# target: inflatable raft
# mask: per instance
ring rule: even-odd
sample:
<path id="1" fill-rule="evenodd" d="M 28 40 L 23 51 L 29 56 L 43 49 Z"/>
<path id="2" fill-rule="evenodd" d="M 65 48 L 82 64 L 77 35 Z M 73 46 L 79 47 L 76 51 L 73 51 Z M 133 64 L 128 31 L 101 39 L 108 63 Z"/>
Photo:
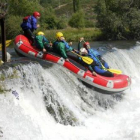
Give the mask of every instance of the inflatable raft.
<path id="1" fill-rule="evenodd" d="M 92 74 L 89 70 L 81 65 L 77 62 L 71 59 L 70 58 L 70 62 L 66 61 L 61 57 L 57 54 L 53 52 L 44 53 L 40 51 L 31 45 L 28 39 L 23 35 L 17 35 L 15 39 L 15 51 L 24 56 L 25 56 L 36 59 L 37 60 L 41 60 L 44 62 L 48 63 L 48 61 L 51 62 L 56 63 L 66 68 L 70 71 L 78 78 L 84 82 L 95 87 L 96 88 L 102 91 L 104 91 L 108 93 L 112 93 L 121 92 L 129 88 L 130 84 L 131 84 L 131 80 L 129 76 L 122 74 L 114 74 L 114 77 L 105 77 L 100 75 L 94 76 Z"/>

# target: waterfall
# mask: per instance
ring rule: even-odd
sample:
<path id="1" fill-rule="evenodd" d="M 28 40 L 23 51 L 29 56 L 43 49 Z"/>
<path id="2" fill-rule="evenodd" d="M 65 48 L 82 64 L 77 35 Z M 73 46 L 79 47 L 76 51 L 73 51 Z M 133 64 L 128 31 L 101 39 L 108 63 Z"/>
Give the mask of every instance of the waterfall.
<path id="1" fill-rule="evenodd" d="M 140 66 L 140 46 L 136 46 L 129 49 L 120 49 L 114 48 L 114 50 L 103 55 L 104 58 L 109 64 L 113 68 L 122 70 L 126 74 L 131 76 L 132 80 L 132 84 L 131 88 L 121 93 L 111 95 L 107 95 L 96 92 L 92 86 L 88 87 L 75 77 L 71 72 L 59 65 L 54 64 L 54 65 L 44 67 L 38 63 L 19 64 L 0 71 L 0 139 L 5 140 L 28 140 L 32 139 L 37 140 L 98 140 L 116 140 L 120 139 L 124 140 L 131 139 L 140 140 L 140 123 L 139 119 L 140 113 L 140 93 L 139 95 L 140 87 L 139 88 L 140 80 L 139 76 Z"/>

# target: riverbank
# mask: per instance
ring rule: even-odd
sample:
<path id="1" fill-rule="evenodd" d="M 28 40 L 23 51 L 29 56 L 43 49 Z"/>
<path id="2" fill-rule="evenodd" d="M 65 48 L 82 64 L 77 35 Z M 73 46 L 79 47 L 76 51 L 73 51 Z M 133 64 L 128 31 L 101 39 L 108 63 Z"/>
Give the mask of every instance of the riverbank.
<path id="1" fill-rule="evenodd" d="M 66 38 L 67 41 L 72 41 L 76 42 L 78 41 L 80 37 L 84 37 L 85 39 L 86 40 L 91 41 L 100 40 L 100 39 L 102 35 L 102 33 L 100 29 L 96 28 L 85 28 L 81 29 L 73 28 L 66 28 L 68 29 L 56 30 L 48 30 L 44 31 L 45 34 L 48 39 L 49 40 L 53 41 L 55 40 L 55 36 L 56 32 L 58 32 L 59 31 L 63 33 L 65 38 Z"/>

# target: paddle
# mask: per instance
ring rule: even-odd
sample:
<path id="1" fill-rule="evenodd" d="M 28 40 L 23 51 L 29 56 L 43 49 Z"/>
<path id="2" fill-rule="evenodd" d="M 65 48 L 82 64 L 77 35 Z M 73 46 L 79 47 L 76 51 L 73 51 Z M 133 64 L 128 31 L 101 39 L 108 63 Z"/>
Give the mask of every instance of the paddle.
<path id="1" fill-rule="evenodd" d="M 111 72 L 117 74 L 122 74 L 122 71 L 121 70 L 113 69 L 106 69 L 102 64 L 101 62 L 101 64 L 103 69 Z"/>
<path id="2" fill-rule="evenodd" d="M 85 63 L 89 64 L 93 63 L 93 59 L 90 58 L 86 56 L 82 56 L 78 54 L 73 51 L 71 52 L 77 55 L 82 58 L 82 59 Z"/>
<path id="3" fill-rule="evenodd" d="M 72 52 L 82 58 L 82 59 L 85 63 L 89 64 L 93 63 L 93 59 L 90 58 L 85 56 L 82 56 L 78 54 L 73 51 Z M 109 71 L 116 74 L 121 74 L 122 73 L 121 70 L 111 69 L 107 69 L 103 66 L 101 62 L 100 62 L 103 69 L 107 71 Z"/>
<path id="4" fill-rule="evenodd" d="M 122 74 L 122 71 L 121 70 L 113 69 L 108 69 L 104 67 L 104 66 L 98 58 L 94 55 L 101 65 L 104 70 L 109 71 L 116 74 Z"/>
<path id="5" fill-rule="evenodd" d="M 7 47 L 11 44 L 12 40 L 6 40 L 6 47 Z M 0 44 L 0 51 L 2 48 L 2 44 Z"/>
<path id="6" fill-rule="evenodd" d="M 106 69 L 109 71 L 116 74 L 122 74 L 122 71 L 121 70 L 113 69 Z"/>
<path id="7" fill-rule="evenodd" d="M 101 65 L 103 69 L 111 72 L 117 74 L 122 74 L 122 71 L 121 70 L 113 69 L 108 69 L 104 67 L 104 66 L 98 58 L 94 55 Z"/>
<path id="8" fill-rule="evenodd" d="M 116 74 L 122 74 L 122 71 L 121 70 L 113 69 L 109 69 L 105 68 L 101 62 L 97 57 L 98 56 L 94 55 L 98 61 L 101 65 L 104 70 L 109 71 Z M 85 41 L 84 40 L 84 42 L 85 42 Z"/>

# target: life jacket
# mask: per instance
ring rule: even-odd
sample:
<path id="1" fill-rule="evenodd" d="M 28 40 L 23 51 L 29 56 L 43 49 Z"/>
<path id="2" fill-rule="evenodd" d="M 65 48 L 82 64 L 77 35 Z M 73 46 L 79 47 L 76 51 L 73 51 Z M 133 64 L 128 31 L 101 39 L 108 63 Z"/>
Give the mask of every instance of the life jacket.
<path id="1" fill-rule="evenodd" d="M 60 43 L 56 40 L 53 44 L 53 45 L 54 50 L 57 46 L 58 43 Z"/>
<path id="2" fill-rule="evenodd" d="M 65 43 L 62 41 L 60 41 L 56 40 L 53 44 L 53 49 L 56 50 L 57 50 L 58 44 L 61 42 Z"/>
<path id="3" fill-rule="evenodd" d="M 72 51 L 73 49 L 71 46 L 70 47 L 66 41 L 60 41 L 56 40 L 53 44 L 53 47 L 54 49 L 57 48 L 58 43 L 61 42 L 65 44 L 66 51 Z"/>
<path id="4" fill-rule="evenodd" d="M 24 30 L 30 29 L 33 30 L 35 29 L 32 27 L 33 17 L 31 16 L 27 16 L 23 18 L 23 22 L 21 24 L 21 28 Z"/>
<path id="5" fill-rule="evenodd" d="M 101 55 L 97 52 L 97 51 L 92 49 L 88 49 L 88 53 L 91 58 L 97 63 L 95 64 L 101 66 L 101 63 L 98 57 Z"/>
<path id="6" fill-rule="evenodd" d="M 62 41 L 60 41 L 56 40 L 53 44 L 53 49 L 56 53 L 60 54 L 65 60 L 67 58 L 66 49 L 65 43 Z"/>

